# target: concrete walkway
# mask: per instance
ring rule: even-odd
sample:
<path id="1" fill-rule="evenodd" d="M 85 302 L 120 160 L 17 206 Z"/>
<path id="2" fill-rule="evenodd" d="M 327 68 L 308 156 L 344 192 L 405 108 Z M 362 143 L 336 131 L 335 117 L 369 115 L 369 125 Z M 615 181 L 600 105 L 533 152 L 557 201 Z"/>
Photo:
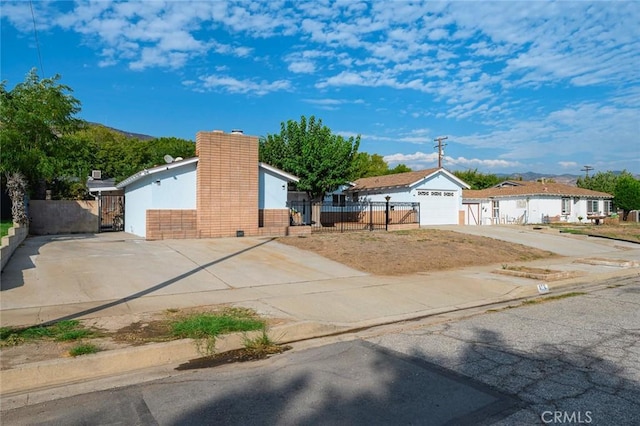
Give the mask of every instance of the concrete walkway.
<path id="1" fill-rule="evenodd" d="M 493 273 L 501 265 L 495 265 L 396 277 L 372 276 L 311 253 L 302 251 L 267 238 L 239 238 L 192 240 L 145 241 L 127 233 L 105 233 L 93 235 L 50 236 L 28 238 L 16 252 L 2 274 L 0 308 L 2 326 L 32 325 L 65 319 L 108 317 L 158 311 L 168 309 L 227 303 L 253 308 L 264 315 L 286 319 L 288 324 L 278 337 L 285 341 L 308 338 L 536 295 L 538 281 Z M 456 227 L 448 229 L 483 234 L 559 253 L 566 256 L 529 263 L 527 265 L 574 272 L 573 278 L 548 283 L 552 292 L 574 285 L 620 276 L 638 276 L 638 267 L 621 267 L 622 262 L 637 262 L 640 258 L 640 244 L 535 231 L 524 227 Z M 6 386 L 10 370 L 2 372 L 2 393 L 17 390 Z M 600 262 L 575 263 L 596 257 Z"/>

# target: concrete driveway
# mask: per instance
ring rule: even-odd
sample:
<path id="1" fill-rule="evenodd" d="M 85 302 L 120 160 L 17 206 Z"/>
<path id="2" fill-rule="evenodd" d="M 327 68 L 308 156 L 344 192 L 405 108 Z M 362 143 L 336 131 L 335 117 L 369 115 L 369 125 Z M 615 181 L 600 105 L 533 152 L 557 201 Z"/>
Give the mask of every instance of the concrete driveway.
<path id="1" fill-rule="evenodd" d="M 586 238 L 582 236 L 573 236 L 569 234 L 561 234 L 557 231 L 544 228 L 537 230 L 532 226 L 521 226 L 517 225 L 503 226 L 498 225 L 486 226 L 463 226 L 449 225 L 447 226 L 429 226 L 428 228 L 448 230 L 496 239 L 549 251 L 565 256 L 583 256 L 587 257 L 615 251 L 620 247 L 638 248 L 637 244 L 599 238 Z"/>
<path id="2" fill-rule="evenodd" d="M 193 304 L 198 305 L 198 295 L 215 290 L 245 289 L 308 281 L 317 281 L 367 275 L 363 273 L 309 252 L 305 252 L 276 242 L 271 238 L 235 238 L 188 240 L 147 241 L 123 232 L 98 234 L 43 236 L 28 238 L 14 254 L 2 274 L 0 306 L 2 310 L 99 302 L 125 299 L 129 301 L 144 296 L 193 295 Z"/>
<path id="3" fill-rule="evenodd" d="M 281 244 L 270 238 L 241 238 L 147 241 L 126 233 L 31 237 L 18 249 L 2 273 L 0 305 L 3 326 L 33 325 L 66 319 L 127 317 L 136 322 L 135 315 L 169 309 L 222 304 L 233 304 L 252 308 L 264 315 L 294 321 L 308 321 L 333 327 L 359 327 L 428 315 L 443 311 L 521 297 L 536 291 L 536 282 L 530 279 L 494 274 L 495 265 L 400 276 L 374 276 L 350 268 L 312 253 Z M 619 267 L 572 262 L 581 257 L 595 257 L 637 261 L 640 250 L 638 244 L 538 232 L 521 227 L 460 227 L 448 228 L 460 232 L 472 232 L 546 249 L 566 256 L 532 263 L 562 271 L 577 272 L 579 280 L 638 273 Z"/>

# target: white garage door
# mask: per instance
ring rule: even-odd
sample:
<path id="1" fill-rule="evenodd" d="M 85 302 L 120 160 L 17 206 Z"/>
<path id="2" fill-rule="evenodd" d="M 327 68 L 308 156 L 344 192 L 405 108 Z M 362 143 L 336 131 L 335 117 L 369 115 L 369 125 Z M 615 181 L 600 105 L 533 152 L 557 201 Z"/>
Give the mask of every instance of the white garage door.
<path id="1" fill-rule="evenodd" d="M 459 191 L 453 190 L 437 190 L 417 189 L 417 197 L 420 204 L 420 225 L 426 225 L 458 224 L 458 209 Z"/>

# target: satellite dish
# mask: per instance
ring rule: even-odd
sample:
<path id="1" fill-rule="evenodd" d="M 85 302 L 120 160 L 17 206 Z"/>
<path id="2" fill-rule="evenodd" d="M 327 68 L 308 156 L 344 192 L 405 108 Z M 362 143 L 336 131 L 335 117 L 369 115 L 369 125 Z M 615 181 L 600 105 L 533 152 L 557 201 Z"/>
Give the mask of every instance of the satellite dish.
<path id="1" fill-rule="evenodd" d="M 174 160 L 174 158 L 170 155 L 168 154 L 163 157 L 164 161 L 168 164 L 172 163 Z"/>

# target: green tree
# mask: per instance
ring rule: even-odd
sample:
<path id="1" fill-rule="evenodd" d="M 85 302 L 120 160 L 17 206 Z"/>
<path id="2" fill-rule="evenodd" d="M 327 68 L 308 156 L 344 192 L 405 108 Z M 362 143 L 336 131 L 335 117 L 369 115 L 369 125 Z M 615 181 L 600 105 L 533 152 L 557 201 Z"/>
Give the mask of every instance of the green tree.
<path id="1" fill-rule="evenodd" d="M 576 185 L 581 188 L 608 193 L 609 194 L 614 194 L 617 181 L 619 176 L 627 174 L 630 176 L 628 172 L 624 171 L 619 175 L 617 175 L 611 171 L 599 172 L 590 177 L 584 177 L 586 178 L 579 177 L 577 180 Z"/>
<path id="2" fill-rule="evenodd" d="M 493 174 L 485 174 L 480 172 L 476 169 L 471 169 L 464 171 L 454 171 L 453 174 L 468 184 L 471 188 L 476 190 L 489 188 L 496 185 L 502 181 L 497 175 Z"/>
<path id="3" fill-rule="evenodd" d="M 370 154 L 366 152 L 358 152 L 354 158 L 352 181 L 361 178 L 377 176 L 388 174 L 389 170 L 388 165 L 380 154 Z"/>
<path id="4" fill-rule="evenodd" d="M 389 170 L 387 174 L 394 174 L 410 172 L 413 170 L 404 164 L 400 163 L 395 167 Z"/>
<path id="5" fill-rule="evenodd" d="M 170 155 L 175 158 L 179 157 L 188 158 L 195 156 L 195 144 L 191 141 L 173 137 L 166 137 L 142 141 L 137 139 L 128 137 L 121 133 L 103 126 L 94 125 L 78 133 L 78 137 L 84 138 L 88 144 L 96 146 L 96 155 L 95 162 L 92 168 L 101 170 L 104 178 L 114 178 L 118 182 L 144 169 L 164 164 L 164 155 Z"/>
<path id="6" fill-rule="evenodd" d="M 0 173 L 20 172 L 26 177 L 29 193 L 37 198 L 43 198 L 46 188 L 58 175 L 62 166 L 55 152 L 61 137 L 79 128 L 83 122 L 74 116 L 80 111 L 80 102 L 71 95 L 71 87 L 57 83 L 61 76 L 40 79 L 33 68 L 27 75 L 24 82 L 18 84 L 10 91 L 6 89 L 6 81 L 0 82 L 0 141 L 2 148 L 0 155 Z"/>
<path id="7" fill-rule="evenodd" d="M 391 169 L 389 168 L 388 164 L 380 154 L 369 154 L 365 152 L 358 152 L 354 159 L 352 180 L 368 177 L 378 176 L 408 172 L 412 171 L 410 168 L 403 164 L 399 164 L 395 167 Z"/>
<path id="8" fill-rule="evenodd" d="M 311 199 L 317 199 L 348 181 L 354 174 L 354 161 L 360 142 L 360 136 L 345 139 L 341 136 L 334 135 L 328 127 L 322 124 L 322 120 L 311 117 L 307 120 L 303 115 L 299 123 L 292 120 L 282 122 L 280 134 L 270 134 L 260 140 L 259 151 L 260 160 L 297 176 L 301 179 L 297 185 L 299 190 L 306 191 Z"/>
<path id="9" fill-rule="evenodd" d="M 615 206 L 623 210 L 623 220 L 626 221 L 630 210 L 640 210 L 640 181 L 636 179 L 630 174 L 626 174 L 618 177 L 613 193 L 615 197 L 613 201 Z"/>
<path id="10" fill-rule="evenodd" d="M 153 164 L 164 164 L 164 155 L 169 155 L 174 158 L 182 157 L 183 159 L 190 158 L 195 156 L 195 143 L 189 140 L 186 140 L 174 137 L 163 137 L 145 141 L 143 142 L 147 147 L 150 159 Z"/>

